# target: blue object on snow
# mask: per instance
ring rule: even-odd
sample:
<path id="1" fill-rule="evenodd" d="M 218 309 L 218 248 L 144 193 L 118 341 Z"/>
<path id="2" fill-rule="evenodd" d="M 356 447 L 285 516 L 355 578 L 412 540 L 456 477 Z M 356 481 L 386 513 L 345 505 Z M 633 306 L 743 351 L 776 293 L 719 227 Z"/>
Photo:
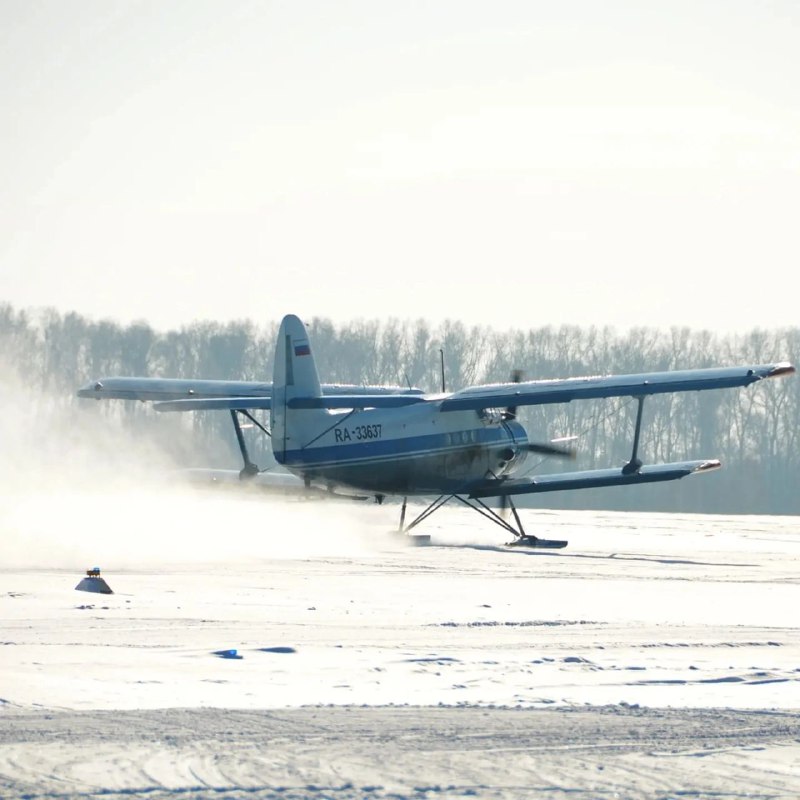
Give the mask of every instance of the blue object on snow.
<path id="1" fill-rule="evenodd" d="M 238 654 L 237 649 L 229 649 L 227 650 L 213 651 L 212 655 L 213 654 L 223 658 L 232 659 L 241 659 L 244 657 Z"/>

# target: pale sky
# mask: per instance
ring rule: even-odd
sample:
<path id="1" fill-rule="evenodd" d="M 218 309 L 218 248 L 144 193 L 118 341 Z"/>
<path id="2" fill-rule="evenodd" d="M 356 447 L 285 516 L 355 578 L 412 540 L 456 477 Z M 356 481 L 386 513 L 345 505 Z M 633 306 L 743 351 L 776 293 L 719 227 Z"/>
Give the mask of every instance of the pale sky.
<path id="1" fill-rule="evenodd" d="M 48 307 L 127 322 L 140 318 L 163 330 L 199 319 L 273 321 L 290 311 L 303 317 L 456 319 L 503 329 L 559 324 L 709 328 L 721 332 L 800 325 L 800 4 L 795 0 L 563 0 L 419 0 L 367 0 L 264 2 L 189 0 L 0 0 L 0 299 L 21 307 Z"/>

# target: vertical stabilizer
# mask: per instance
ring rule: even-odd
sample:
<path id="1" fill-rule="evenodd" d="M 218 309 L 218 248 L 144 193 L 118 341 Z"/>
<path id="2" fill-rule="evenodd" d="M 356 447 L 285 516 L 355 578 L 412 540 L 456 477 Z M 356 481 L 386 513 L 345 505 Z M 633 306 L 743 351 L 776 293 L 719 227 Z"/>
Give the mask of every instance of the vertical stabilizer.
<path id="1" fill-rule="evenodd" d="M 307 331 L 301 320 L 296 315 L 286 315 L 282 321 L 277 338 L 273 372 L 273 389 L 271 418 L 272 443 L 274 456 L 279 463 L 285 463 L 286 450 L 300 447 L 303 443 L 298 440 L 300 417 L 307 412 L 289 410 L 286 405 L 289 400 L 298 397 L 321 397 L 321 391 L 319 378 Z"/>

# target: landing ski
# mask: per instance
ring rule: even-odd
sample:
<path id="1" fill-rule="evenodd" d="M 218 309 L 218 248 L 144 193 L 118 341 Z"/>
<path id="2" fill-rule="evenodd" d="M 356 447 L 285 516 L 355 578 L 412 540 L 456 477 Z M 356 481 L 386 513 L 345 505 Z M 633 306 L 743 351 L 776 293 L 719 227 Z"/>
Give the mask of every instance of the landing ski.
<path id="1" fill-rule="evenodd" d="M 533 536 L 526 535 L 506 544 L 510 547 L 526 547 L 538 549 L 560 549 L 565 548 L 568 544 L 568 540 L 561 540 L 545 539 Z"/>

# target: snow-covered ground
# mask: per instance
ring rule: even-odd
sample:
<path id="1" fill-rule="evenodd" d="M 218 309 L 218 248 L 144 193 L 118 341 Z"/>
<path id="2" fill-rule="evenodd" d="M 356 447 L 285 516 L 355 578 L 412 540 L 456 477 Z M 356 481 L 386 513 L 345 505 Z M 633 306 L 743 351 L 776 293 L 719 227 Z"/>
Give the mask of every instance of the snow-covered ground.
<path id="1" fill-rule="evenodd" d="M 9 797 L 274 797 L 289 798 L 554 797 L 800 797 L 800 519 L 784 517 L 737 517 L 549 511 L 521 512 L 530 532 L 571 542 L 564 551 L 535 552 L 502 547 L 507 535 L 467 509 L 449 506 L 421 530 L 432 534 L 432 547 L 412 547 L 395 534 L 398 506 L 321 501 L 292 501 L 225 490 L 118 486 L 84 489 L 64 486 L 16 488 L 0 505 L 0 793 Z M 105 596 L 74 590 L 87 568 L 98 566 L 114 593 Z"/>

